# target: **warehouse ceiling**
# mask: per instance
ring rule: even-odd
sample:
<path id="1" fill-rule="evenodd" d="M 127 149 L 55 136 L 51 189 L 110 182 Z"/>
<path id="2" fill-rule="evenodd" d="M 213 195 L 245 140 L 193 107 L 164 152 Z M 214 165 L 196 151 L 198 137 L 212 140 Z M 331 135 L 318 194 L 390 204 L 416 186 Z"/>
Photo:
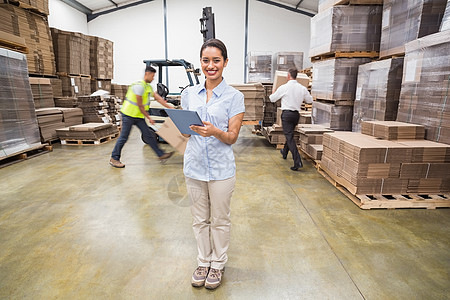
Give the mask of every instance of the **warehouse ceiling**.
<path id="1" fill-rule="evenodd" d="M 63 2 L 71 6 L 84 13 L 88 16 L 88 21 L 89 21 L 100 15 L 149 2 L 156 0 L 60 0 Z M 317 13 L 318 4 L 319 0 L 255 0 L 257 1 L 296 12 L 311 16 Z"/>

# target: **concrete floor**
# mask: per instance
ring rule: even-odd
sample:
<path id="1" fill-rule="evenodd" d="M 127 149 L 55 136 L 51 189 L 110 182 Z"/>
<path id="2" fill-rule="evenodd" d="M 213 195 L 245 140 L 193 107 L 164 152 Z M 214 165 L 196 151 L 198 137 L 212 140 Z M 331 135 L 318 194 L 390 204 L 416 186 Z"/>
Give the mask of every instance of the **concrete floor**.
<path id="1" fill-rule="evenodd" d="M 127 164 L 126 169 L 114 169 L 107 164 L 114 142 L 96 146 L 55 146 L 53 152 L 4 168 L 0 172 L 0 299 L 212 299 L 333 299 L 450 299 L 450 209 L 430 210 L 419 209 L 362 211 L 318 174 L 308 161 L 301 172 L 291 172 L 292 159 L 285 161 L 263 138 L 252 135 L 249 126 L 245 126 L 235 148 L 238 172 L 236 190 L 232 202 L 232 236 L 228 263 L 222 286 L 214 291 L 191 288 L 190 283 L 191 272 L 196 268 L 196 245 L 191 228 L 191 218 L 182 173 L 182 156 L 177 154 L 165 165 L 161 165 L 152 151 L 142 143 L 136 129 L 124 148 L 122 161 Z"/>

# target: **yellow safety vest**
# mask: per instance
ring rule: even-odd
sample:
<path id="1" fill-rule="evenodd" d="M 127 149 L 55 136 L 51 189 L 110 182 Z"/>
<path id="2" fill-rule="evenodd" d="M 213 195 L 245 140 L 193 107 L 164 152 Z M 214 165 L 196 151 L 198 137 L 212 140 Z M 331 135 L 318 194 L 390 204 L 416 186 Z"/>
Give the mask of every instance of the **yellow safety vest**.
<path id="1" fill-rule="evenodd" d="M 144 92 L 142 96 L 142 102 L 146 111 L 149 111 L 150 101 L 149 97 L 153 96 L 153 90 L 150 84 L 145 82 L 146 81 L 142 80 L 141 81 L 134 83 L 129 87 L 123 104 L 121 110 L 122 113 L 128 116 L 138 118 L 144 118 L 144 116 L 140 110 L 137 104 L 136 94 L 134 93 L 132 89 L 134 85 L 138 84 L 144 87 Z"/>

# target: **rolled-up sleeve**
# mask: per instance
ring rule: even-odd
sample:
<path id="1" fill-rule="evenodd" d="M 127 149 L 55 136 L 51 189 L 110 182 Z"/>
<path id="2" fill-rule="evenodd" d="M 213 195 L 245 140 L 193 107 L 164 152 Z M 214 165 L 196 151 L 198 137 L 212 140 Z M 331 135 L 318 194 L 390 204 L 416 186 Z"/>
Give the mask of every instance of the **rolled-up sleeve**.
<path id="1" fill-rule="evenodd" d="M 181 94 L 181 106 L 183 110 L 189 110 L 189 99 L 188 95 L 189 91 L 189 88 L 187 88 L 183 90 Z"/>
<path id="2" fill-rule="evenodd" d="M 245 106 L 244 97 L 243 93 L 239 92 L 237 92 L 234 97 L 232 103 L 230 110 L 229 117 L 230 118 L 231 118 L 240 113 L 244 113 L 245 111 Z"/>
<path id="3" fill-rule="evenodd" d="M 305 102 L 310 104 L 313 103 L 313 99 L 308 90 L 305 87 L 304 94 L 304 98 Z"/>

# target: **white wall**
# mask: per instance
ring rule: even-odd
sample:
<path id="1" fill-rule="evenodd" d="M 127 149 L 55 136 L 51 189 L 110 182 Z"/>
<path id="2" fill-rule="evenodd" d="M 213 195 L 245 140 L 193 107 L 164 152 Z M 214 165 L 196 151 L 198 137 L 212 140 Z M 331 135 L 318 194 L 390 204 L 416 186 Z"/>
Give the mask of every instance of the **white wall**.
<path id="1" fill-rule="evenodd" d="M 167 4 L 168 44 L 168 59 L 183 58 L 192 63 L 196 68 L 200 68 L 199 57 L 199 50 L 203 41 L 199 19 L 202 14 L 202 7 L 211 6 L 215 15 L 216 37 L 224 41 L 228 49 L 229 63 L 223 74 L 228 83 L 242 83 L 244 79 L 245 6 L 245 0 L 188 0 L 169 0 Z M 102 37 L 114 41 L 114 78 L 113 82 L 127 84 L 141 78 L 145 66 L 142 61 L 146 59 L 165 59 L 164 38 L 164 9 L 162 0 L 156 0 L 151 2 L 100 16 L 87 24 L 88 34 Z M 310 17 L 256 1 L 250 0 L 249 5 L 248 51 L 299 51 L 304 52 L 304 68 L 310 66 L 308 57 L 310 30 Z M 185 86 L 188 82 L 183 69 L 169 68 L 169 87 L 171 92 L 177 92 L 179 86 Z M 57 0 L 50 0 L 50 3 L 55 2 L 62 3 Z M 61 26 L 54 26 L 63 29 Z"/>
<path id="2" fill-rule="evenodd" d="M 63 30 L 69 31 L 80 32 L 84 34 L 88 34 L 87 18 L 85 14 L 77 10 L 58 0 L 49 0 L 49 9 L 50 13 L 48 17 L 48 22 L 50 27 L 54 27 Z"/>

